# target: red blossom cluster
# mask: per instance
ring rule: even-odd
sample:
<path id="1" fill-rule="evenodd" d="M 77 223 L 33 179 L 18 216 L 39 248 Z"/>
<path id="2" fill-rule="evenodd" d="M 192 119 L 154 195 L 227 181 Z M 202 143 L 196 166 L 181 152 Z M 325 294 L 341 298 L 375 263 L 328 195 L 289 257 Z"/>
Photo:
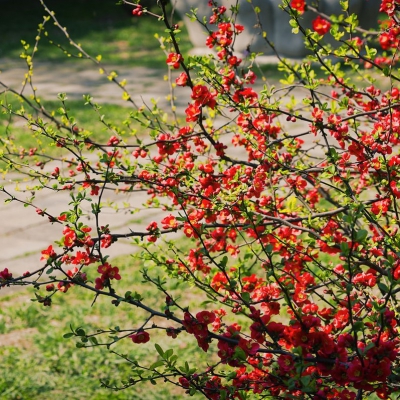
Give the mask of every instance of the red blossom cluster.
<path id="1" fill-rule="evenodd" d="M 6 268 L 2 271 L 0 271 L 0 282 L 3 281 L 7 281 L 11 279 L 12 279 L 12 273 L 9 272 L 8 268 Z"/>
<path id="2" fill-rule="evenodd" d="M 132 14 L 139 17 L 143 15 L 143 6 L 139 4 L 138 3 L 132 11 Z"/>
<path id="3" fill-rule="evenodd" d="M 379 11 L 385 13 L 390 17 L 394 16 L 394 15 L 396 11 L 400 6 L 400 1 L 396 0 L 382 0 L 381 3 Z"/>
<path id="4" fill-rule="evenodd" d="M 105 263 L 100 265 L 97 269 L 97 270 L 101 275 L 100 277 L 96 278 L 95 283 L 95 288 L 99 290 L 102 290 L 105 286 L 109 285 L 110 281 L 114 279 L 116 280 L 120 280 L 121 279 L 121 275 L 119 273 L 119 268 L 117 267 L 112 267 L 109 263 Z"/>
<path id="5" fill-rule="evenodd" d="M 171 87 L 179 97 L 186 85 L 190 90 L 183 115 L 142 107 L 132 114 L 149 135 L 129 138 L 114 132 L 103 145 L 79 139 L 79 130 L 71 137 L 54 139 L 60 147 L 99 150 L 98 163 L 87 163 L 79 156 L 68 161 L 68 177 L 63 176 L 63 168 L 52 166 L 45 178 L 66 190 L 72 190 L 70 209 L 49 221 L 62 224 L 63 234 L 56 251 L 52 245 L 42 251 L 43 271 L 53 268 L 62 274 L 50 282 L 35 281 L 37 288 L 43 284 L 48 295 L 36 297 L 45 305 L 51 305 L 51 297 L 77 284 L 112 300 L 112 304 L 138 307 L 149 316 L 139 327 L 113 331 L 113 344 L 128 336 L 136 345 L 150 341 L 149 329 L 160 330 L 170 338 L 189 334 L 200 350 L 211 353 L 206 366 L 194 370 L 158 348 L 159 359 L 150 368 L 135 361 L 131 366 L 139 372 L 123 388 L 129 388 L 142 379 L 141 371 L 146 370 L 146 379 L 167 379 L 191 393 L 199 392 L 212 400 L 239 399 L 254 395 L 277 398 L 356 399 L 374 394 L 385 400 L 399 391 L 400 341 L 398 295 L 400 288 L 399 202 L 400 198 L 400 92 L 395 83 L 400 81 L 395 68 L 400 33 L 396 13 L 400 2 L 382 0 L 380 10 L 390 16 L 373 39 L 356 29 L 348 36 L 350 16 L 329 19 L 303 0 L 292 0 L 285 10 L 293 17 L 292 24 L 303 22 L 299 14 L 314 12 L 312 28 L 318 35 L 306 31 L 309 45 L 322 65 L 320 75 L 311 62 L 293 63 L 282 61 L 278 68 L 286 75 L 279 89 L 257 70 L 255 60 L 242 60 L 234 51 L 235 41 L 244 28 L 236 22 L 235 11 L 210 0 L 211 17 L 201 22 L 211 24 L 205 44 L 216 52 L 207 58 L 182 56 L 174 27 L 164 9 L 163 18 L 172 41 L 166 61 L 169 67 L 182 70 Z M 142 192 L 148 197 L 142 206 L 163 211 L 141 231 L 131 225 L 124 235 L 101 223 L 102 197 L 107 188 L 123 194 Z M 107 261 L 106 251 L 121 237 L 132 238 L 144 249 L 140 256 L 143 280 L 156 288 L 163 300 L 146 302 L 139 293 L 119 292 L 120 269 Z M 322 53 L 341 59 L 358 73 L 364 66 L 390 78 L 383 86 L 367 74 L 365 83 L 354 83 L 337 64 L 321 58 Z M 93 230 L 82 222 L 87 199 L 97 227 Z M 326 46 L 323 38 L 329 31 L 343 38 L 334 46 Z M 129 213 L 141 212 L 136 199 L 124 205 Z M 12 277 L 7 268 L 0 273 L 0 284 L 8 284 Z M 373 43 L 381 45 L 381 55 L 369 50 Z M 190 302 L 192 292 L 208 303 Z M 28 154 L 26 150 L 15 153 L 18 160 Z M 137 5 L 133 14 L 141 16 L 142 8 Z M 254 84 L 262 79 L 266 82 L 262 89 Z M 182 234 L 175 242 L 168 235 Z M 38 215 L 50 215 L 37 207 Z"/>
<path id="6" fill-rule="evenodd" d="M 209 336 L 208 325 L 213 323 L 215 319 L 214 313 L 207 311 L 202 311 L 197 313 L 195 318 L 187 312 L 184 313 L 184 318 L 182 324 L 185 328 L 187 333 L 194 335 L 200 348 L 207 352 L 210 340 Z"/>

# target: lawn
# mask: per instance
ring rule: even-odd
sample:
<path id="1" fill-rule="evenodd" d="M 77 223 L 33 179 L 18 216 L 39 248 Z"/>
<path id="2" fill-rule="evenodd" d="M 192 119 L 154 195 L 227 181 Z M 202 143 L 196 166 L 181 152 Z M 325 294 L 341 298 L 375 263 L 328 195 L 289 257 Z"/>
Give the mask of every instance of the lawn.
<path id="1" fill-rule="evenodd" d="M 160 49 L 160 44 L 154 34 L 165 35 L 164 31 L 165 27 L 154 18 L 148 16 L 134 17 L 128 8 L 117 4 L 117 0 L 70 0 L 67 4 L 58 0 L 46 0 L 45 4 L 52 10 L 61 25 L 67 27 L 72 40 L 80 44 L 88 53 L 94 57 L 100 54 L 107 63 L 155 67 L 164 65 L 165 61 L 164 53 Z M 3 39 L 0 43 L 0 59 L 17 60 L 22 50 L 21 40 L 25 41 L 33 47 L 37 33 L 38 24 L 43 22 L 43 17 L 46 13 L 38 0 L 22 0 L 18 2 L 10 0 L 1 1 L 0 24 L 0 35 Z M 60 30 L 50 21 L 44 26 L 49 35 L 40 39 L 38 52 L 35 56 L 36 61 L 41 60 L 60 62 L 65 62 L 78 53 L 69 43 Z M 189 50 L 191 46 L 184 27 L 181 41 L 182 49 L 184 53 Z M 175 13 L 175 22 L 179 24 L 179 18 Z M 157 14 L 158 10 L 155 5 L 152 9 Z M 64 50 L 73 56 L 66 57 Z M 48 41 L 53 40 L 54 44 Z M 56 46 L 61 45 L 62 49 Z"/>
<path id="2" fill-rule="evenodd" d="M 95 141 L 102 142 L 107 141 L 109 137 L 117 132 L 123 137 L 136 135 L 138 124 L 130 118 L 131 108 L 113 104 L 103 104 L 99 105 L 97 110 L 87 103 L 83 100 L 68 100 L 64 102 L 58 101 L 41 101 L 42 105 L 49 115 L 53 116 L 67 127 L 71 127 L 71 118 L 73 118 L 73 122 L 80 130 L 80 135 L 90 138 Z M 43 118 L 37 111 L 37 104 L 34 109 L 26 103 L 22 103 L 15 94 L 7 93 L 0 96 L 0 129 L 2 133 L 0 140 L 1 144 L 10 148 L 14 145 L 16 146 L 15 151 L 21 148 L 28 150 L 36 146 L 40 153 L 41 148 L 45 148 L 46 153 L 53 156 L 60 155 L 60 149 L 54 146 L 51 140 L 40 134 L 33 134 L 27 122 L 17 115 L 10 114 L 8 110 L 12 110 L 17 113 L 23 105 L 27 119 L 30 115 L 34 118 L 40 117 Z M 51 121 L 47 117 L 46 121 Z"/>
<path id="3" fill-rule="evenodd" d="M 0 323 L 0 357 L 2 361 L 2 372 L 0 376 L 0 400 L 51 400 L 62 396 L 69 400 L 89 399 L 94 400 L 112 399 L 119 400 L 147 400 L 180 399 L 185 397 L 182 389 L 159 382 L 154 386 L 149 382 L 136 385 L 132 388 L 122 391 L 113 391 L 100 387 L 100 379 L 110 379 L 111 383 L 119 384 L 131 376 L 131 365 L 126 361 L 110 353 L 104 346 L 85 349 L 77 348 L 81 341 L 75 338 L 63 338 L 64 334 L 71 332 L 70 325 L 75 329 L 82 327 L 87 333 L 119 326 L 121 330 L 137 327 L 144 319 L 144 313 L 134 307 L 121 304 L 118 308 L 111 304 L 110 299 L 99 298 L 91 307 L 94 297 L 87 291 L 74 286 L 65 294 L 60 293 L 55 297 L 53 307 L 47 308 L 29 299 L 35 298 L 32 288 L 1 296 Z M 151 331 L 151 341 L 143 345 L 134 344 L 128 337 L 110 348 L 148 366 L 160 358 L 154 348 L 154 344 L 158 343 L 164 350 L 171 348 L 181 357 L 178 366 L 186 361 L 190 364 L 205 365 L 210 356 L 198 349 L 192 336 L 182 333 L 174 340 L 159 332 Z M 163 308 L 164 296 L 148 284 L 144 283 L 139 271 L 143 266 L 143 262 L 126 257 L 115 261 L 120 268 L 123 278 L 116 287 L 122 294 L 127 290 L 138 291 L 147 299 L 154 299 L 152 303 L 157 308 Z M 195 289 L 191 289 L 190 305 L 194 308 L 199 296 Z M 103 335 L 99 342 L 108 341 L 108 335 Z M 96 273 L 93 269 L 89 275 L 93 279 Z M 159 271 L 153 270 L 150 274 L 157 275 Z M 37 292 L 43 295 L 44 287 Z M 191 398 L 198 399 L 202 397 L 195 396 Z"/>
<path id="4" fill-rule="evenodd" d="M 164 51 L 160 49 L 160 42 L 155 38 L 155 34 L 165 35 L 163 24 L 149 16 L 136 17 L 131 14 L 131 10 L 113 0 L 98 1 L 94 0 L 70 0 L 68 6 L 57 0 L 46 0 L 45 4 L 51 9 L 62 26 L 66 26 L 72 39 L 83 47 L 93 58 L 101 54 L 105 65 L 128 65 L 134 67 L 166 68 Z M 84 106 L 85 101 L 68 100 L 65 107 L 60 101 L 43 101 L 42 104 L 50 113 L 68 125 L 67 117 L 72 116 L 85 136 L 97 141 L 104 141 L 117 132 L 135 134 L 137 127 L 128 116 L 132 109 L 110 104 L 101 104 L 101 110 L 97 113 L 88 105 Z M 16 3 L 10 0 L 5 0 L 1 2 L 0 23 L 0 36 L 8 39 L 0 41 L 0 71 L 3 65 L 9 66 L 18 61 L 23 48 L 21 39 L 30 45 L 26 53 L 30 54 L 35 43 L 38 25 L 46 13 L 39 0 L 22 0 Z M 18 154 L 21 148 L 37 148 L 39 154 L 42 147 L 53 156 L 60 156 L 60 150 L 54 146 L 47 146 L 50 142 L 32 133 L 21 118 L 13 116 L 6 112 L 6 108 L 0 106 L 0 144 Z M 77 50 L 69 44 L 62 32 L 50 21 L 45 24 L 48 37 L 43 34 L 39 42 L 39 49 L 34 58 L 35 62 L 39 61 L 63 63 L 80 62 L 77 58 L 66 56 L 65 52 L 76 56 Z M 0 95 L 0 102 L 5 106 L 11 104 L 14 111 L 20 109 L 22 102 L 11 94 Z M 181 45 L 184 52 L 189 51 L 191 46 L 183 26 Z M 23 106 L 27 115 L 31 114 L 34 118 L 40 115 L 26 103 Z M 148 0 L 143 3 L 153 5 L 151 10 L 156 13 L 160 12 L 154 2 Z M 100 121 L 101 114 L 105 116 L 104 121 Z M 175 14 L 177 23 L 180 18 Z M 129 127 L 124 121 L 130 122 Z"/>

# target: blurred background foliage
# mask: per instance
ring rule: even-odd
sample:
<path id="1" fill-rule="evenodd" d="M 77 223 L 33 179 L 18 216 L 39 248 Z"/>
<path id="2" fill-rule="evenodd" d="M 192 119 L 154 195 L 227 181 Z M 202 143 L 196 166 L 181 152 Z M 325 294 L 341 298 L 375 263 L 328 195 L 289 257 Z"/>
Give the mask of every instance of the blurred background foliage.
<path id="1" fill-rule="evenodd" d="M 92 56 L 102 55 L 104 61 L 115 64 L 150 67 L 164 66 L 165 55 L 160 49 L 160 43 L 154 35 L 163 36 L 165 27 L 154 18 L 146 15 L 137 18 L 131 14 L 132 7 L 119 4 L 117 0 L 70 0 L 66 2 L 58 0 L 45 0 L 45 4 L 54 12 L 60 24 L 67 28 L 72 39 L 81 45 Z M 31 50 L 35 42 L 38 25 L 43 22 L 43 16 L 47 14 L 38 0 L 0 0 L 0 64 L 18 59 L 22 49 L 21 40 L 28 42 Z M 47 61 L 64 62 L 68 59 L 73 59 L 78 52 L 70 45 L 61 31 L 50 21 L 44 25 L 49 34 L 48 38 L 42 37 L 39 42 L 39 50 L 35 57 L 38 61 Z M 189 50 L 191 46 L 184 26 L 181 35 L 181 46 L 184 53 Z M 159 13 L 155 0 L 148 0 L 140 2 L 158 15 Z M 182 24 L 178 15 L 174 14 L 174 23 Z M 49 39 L 53 40 L 54 44 L 50 43 Z M 61 49 L 56 45 L 62 45 Z"/>

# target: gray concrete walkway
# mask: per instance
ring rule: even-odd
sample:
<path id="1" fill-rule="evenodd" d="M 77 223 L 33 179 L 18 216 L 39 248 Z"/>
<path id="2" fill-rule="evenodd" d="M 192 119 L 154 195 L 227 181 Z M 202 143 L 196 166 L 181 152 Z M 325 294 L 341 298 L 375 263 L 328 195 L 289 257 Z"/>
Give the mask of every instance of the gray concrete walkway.
<path id="1" fill-rule="evenodd" d="M 62 237 L 62 225 L 49 223 L 46 217 L 41 217 L 31 208 L 24 208 L 19 202 L 4 203 L 6 196 L 0 192 L 0 266 L 0 270 L 7 268 L 15 275 L 34 270 L 44 264 L 40 261 L 41 251 Z M 90 94 L 98 104 L 104 102 L 128 105 L 122 98 L 122 91 L 104 75 L 99 74 L 98 67 L 87 61 L 81 63 L 53 64 L 39 64 L 35 66 L 33 84 L 37 89 L 37 93 L 41 98 L 55 100 L 59 92 L 66 92 L 69 99 L 82 99 L 83 94 Z M 151 70 L 147 68 L 130 68 L 125 66 L 108 69 L 117 71 L 119 78 L 128 80 L 126 87 L 137 105 L 150 104 L 152 98 L 159 100 L 161 106 L 167 106 L 166 97 L 169 93 L 168 83 L 162 79 L 167 70 Z M 127 214 L 122 211 L 116 212 L 110 208 L 101 213 L 101 225 L 109 224 L 114 233 L 127 232 L 128 227 L 132 230 L 143 230 L 151 220 L 160 220 L 160 213 L 154 210 L 145 210 L 142 206 L 146 199 L 145 193 L 132 193 L 129 199 L 109 193 L 108 200 L 120 202 L 131 201 L 140 211 L 136 214 Z M 34 204 L 41 209 L 46 209 L 51 215 L 59 215 L 69 201 L 68 192 L 37 192 Z M 19 91 L 26 71 L 23 63 L 0 62 L 0 81 Z M 105 252 L 112 257 L 123 254 L 130 254 L 135 250 L 129 240 L 120 240 Z M 181 96 L 178 105 L 178 112 L 182 112 L 190 99 L 190 92 L 185 96 Z M 15 184 L 11 181 L 0 181 L 8 190 L 13 191 Z M 28 96 L 33 92 L 27 86 L 23 93 Z M 94 221 L 89 219 L 88 224 L 94 227 Z M 302 130 L 304 126 L 295 128 Z M 87 212 L 90 216 L 89 204 Z"/>
<path id="2" fill-rule="evenodd" d="M 95 102 L 128 105 L 126 101 L 122 99 L 123 90 L 107 79 L 107 74 L 100 74 L 99 67 L 89 60 L 82 60 L 82 62 L 67 62 L 62 64 L 38 62 L 34 64 L 33 75 L 33 86 L 37 88 L 37 96 L 49 100 L 57 100 L 57 93 L 67 93 L 69 99 L 82 100 L 84 95 L 90 94 Z M 141 67 L 115 66 L 107 66 L 107 73 L 117 72 L 119 81 L 126 80 L 126 89 L 137 104 L 151 104 L 151 99 L 159 99 L 161 107 L 168 105 L 166 98 L 169 92 L 169 85 L 163 78 L 168 71 L 166 66 L 162 69 L 154 69 Z M 22 82 L 27 71 L 26 63 L 19 61 L 4 61 L 0 60 L 0 82 L 3 82 L 18 91 L 22 88 Z M 32 95 L 32 90 L 27 84 L 23 93 L 27 96 Z"/>
<path id="3" fill-rule="evenodd" d="M 49 222 L 47 217 L 40 217 L 31 207 L 25 208 L 17 200 L 7 204 L 3 203 L 7 197 L 4 193 L 0 193 L 0 269 L 8 268 L 15 276 L 28 271 L 34 271 L 44 263 L 40 261 L 41 251 L 62 237 L 62 225 Z M 80 63 L 55 64 L 49 63 L 39 63 L 34 67 L 33 85 L 37 90 L 37 94 L 41 99 L 56 100 L 59 92 L 66 92 L 69 99 L 82 99 L 83 95 L 90 94 L 94 102 L 130 105 L 122 99 L 123 91 L 107 79 L 106 75 L 99 73 L 98 67 L 87 61 Z M 169 92 L 168 83 L 162 79 L 167 70 L 151 70 L 147 68 L 111 67 L 108 71 L 117 71 L 119 80 L 127 79 L 126 88 L 137 105 L 151 104 L 151 99 L 157 99 L 162 107 L 169 105 L 166 97 Z M 122 211 L 116 212 L 110 208 L 104 209 L 101 215 L 101 225 L 109 225 L 114 233 L 126 233 L 128 228 L 141 231 L 158 215 L 157 211 L 145 209 L 142 205 L 147 198 L 145 193 L 137 192 L 123 197 L 107 191 L 103 202 L 113 201 L 121 205 L 123 201 L 130 201 L 138 210 L 137 214 L 132 214 Z M 63 212 L 70 200 L 68 192 L 46 192 L 36 192 L 35 205 L 56 216 Z M 23 62 L 9 62 L 0 60 L 0 81 L 19 92 L 27 69 Z M 104 252 L 112 257 L 124 254 L 129 254 L 135 251 L 129 239 L 121 239 Z M 13 194 L 15 185 L 11 176 L 7 176 L 7 181 L 0 179 L 0 184 Z M 28 98 L 33 92 L 29 85 L 22 91 Z M 22 199 L 29 197 L 32 193 L 15 193 Z M 94 227 L 93 214 L 92 219 L 87 221 L 88 225 Z M 90 206 L 87 202 L 87 212 L 90 217 Z"/>

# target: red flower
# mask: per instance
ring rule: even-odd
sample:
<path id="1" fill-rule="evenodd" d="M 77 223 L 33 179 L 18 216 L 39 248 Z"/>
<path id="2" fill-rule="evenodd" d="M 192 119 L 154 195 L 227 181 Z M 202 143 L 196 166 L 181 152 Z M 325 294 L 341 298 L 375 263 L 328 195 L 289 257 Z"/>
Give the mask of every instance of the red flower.
<path id="1" fill-rule="evenodd" d="M 56 178 L 59 176 L 60 172 L 60 171 L 59 167 L 55 167 L 53 173 L 52 171 L 51 175 Z"/>
<path id="2" fill-rule="evenodd" d="M 69 226 L 65 227 L 63 231 L 64 239 L 64 246 L 67 247 L 73 247 L 77 238 L 75 231 L 70 228 L 68 227 Z"/>
<path id="3" fill-rule="evenodd" d="M 8 268 L 6 268 L 2 271 L 0 271 L 0 280 L 6 280 L 6 281 L 12 278 L 12 274 L 8 271 Z"/>
<path id="4" fill-rule="evenodd" d="M 347 370 L 347 375 L 349 380 L 355 382 L 359 382 L 363 380 L 364 376 L 364 374 L 363 367 L 358 359 L 355 359 L 350 365 L 348 369 Z"/>
<path id="5" fill-rule="evenodd" d="M 150 340 L 150 336 L 148 332 L 144 331 L 140 331 L 137 333 L 129 336 L 130 339 L 131 337 L 132 342 L 138 344 L 142 343 L 146 343 Z"/>
<path id="6" fill-rule="evenodd" d="M 167 336 L 172 337 L 174 340 L 180 332 L 181 331 L 172 327 L 169 328 L 167 328 L 166 331 Z"/>
<path id="7" fill-rule="evenodd" d="M 398 5 L 398 0 L 382 0 L 382 2 L 379 11 L 382 12 L 386 13 L 389 16 L 393 16 L 395 12 L 396 2 Z"/>
<path id="8" fill-rule="evenodd" d="M 45 288 L 46 288 L 46 291 L 50 292 L 54 291 L 55 287 L 54 284 L 50 283 L 52 284 L 47 284 Z"/>
<path id="9" fill-rule="evenodd" d="M 393 277 L 395 280 L 399 280 L 400 278 L 400 262 L 398 262 L 394 265 L 393 270 Z"/>
<path id="10" fill-rule="evenodd" d="M 66 221 L 67 219 L 67 213 L 64 213 L 60 215 L 57 219 L 60 221 Z"/>
<path id="11" fill-rule="evenodd" d="M 245 28 L 244 27 L 243 25 L 238 24 L 234 24 L 235 32 L 238 34 L 243 32 Z"/>
<path id="12" fill-rule="evenodd" d="M 132 10 L 132 14 L 136 16 L 142 16 L 143 12 L 143 6 L 141 5 L 136 5 L 136 8 Z"/>
<path id="13" fill-rule="evenodd" d="M 66 282 L 59 282 L 57 286 L 58 290 L 64 293 L 66 293 L 71 286 L 71 284 Z"/>
<path id="14" fill-rule="evenodd" d="M 186 388 L 186 389 L 190 387 L 190 383 L 188 379 L 184 377 L 180 377 L 179 380 L 180 385 L 184 388 Z"/>
<path id="15" fill-rule="evenodd" d="M 191 103 L 185 111 L 186 115 L 186 121 L 189 122 L 196 122 L 201 112 L 200 108 L 196 105 Z"/>
<path id="16" fill-rule="evenodd" d="M 200 227 L 200 225 L 198 224 L 194 225 L 187 222 L 185 222 L 183 231 L 186 236 L 190 238 L 192 237 L 196 238 L 198 237 L 198 233 L 197 232 Z"/>
<path id="17" fill-rule="evenodd" d="M 293 357 L 289 355 L 280 355 L 277 360 L 277 362 L 282 373 L 283 372 L 284 373 L 289 371 L 295 368 Z"/>
<path id="18" fill-rule="evenodd" d="M 215 290 L 218 291 L 223 288 L 227 288 L 226 287 L 228 283 L 228 280 L 225 274 L 221 272 L 217 272 L 213 278 L 211 283 L 211 287 Z"/>
<path id="19" fill-rule="evenodd" d="M 196 319 L 202 324 L 210 324 L 214 322 L 215 320 L 215 315 L 213 312 L 205 311 L 201 311 L 196 314 Z"/>
<path id="20" fill-rule="evenodd" d="M 259 343 L 257 343 L 253 341 L 247 340 L 243 338 L 240 338 L 239 341 L 238 345 L 246 354 L 247 355 L 251 356 L 256 355 L 260 347 Z"/>
<path id="21" fill-rule="evenodd" d="M 353 279 L 353 283 L 362 285 L 363 286 L 374 287 L 376 284 L 376 277 L 372 273 L 368 273 L 362 272 L 364 273 L 359 273 L 354 276 Z"/>
<path id="22" fill-rule="evenodd" d="M 349 311 L 346 309 L 340 309 L 337 313 L 334 318 L 333 324 L 336 329 L 341 329 L 345 327 L 348 323 L 349 319 Z"/>
<path id="23" fill-rule="evenodd" d="M 147 230 L 151 233 L 157 232 L 158 230 L 157 222 L 153 221 L 147 226 L 146 230 Z"/>
<path id="24" fill-rule="evenodd" d="M 391 48 L 392 46 L 393 41 L 391 35 L 387 32 L 383 32 L 379 37 L 379 43 L 383 50 L 387 50 Z"/>
<path id="25" fill-rule="evenodd" d="M 183 59 L 181 55 L 177 53 L 170 53 L 168 56 L 166 61 L 167 65 L 171 66 L 175 69 L 178 69 L 180 66 L 181 61 L 183 61 Z"/>
<path id="26" fill-rule="evenodd" d="M 111 146 L 118 145 L 120 141 L 116 136 L 111 136 L 107 144 L 109 146 Z"/>
<path id="27" fill-rule="evenodd" d="M 257 102 L 258 96 L 256 92 L 253 89 L 249 88 L 243 88 L 245 89 L 240 89 L 236 91 L 232 97 L 232 100 L 237 103 L 243 103 L 247 100 L 252 105 Z"/>
<path id="28" fill-rule="evenodd" d="M 178 227 L 178 222 L 174 216 L 172 215 L 168 215 L 168 216 L 164 218 L 161 222 L 163 229 L 177 229 Z"/>
<path id="29" fill-rule="evenodd" d="M 106 262 L 98 267 L 98 272 L 102 274 L 101 278 L 103 281 L 107 279 L 113 279 L 120 280 L 121 278 L 118 267 L 113 267 L 108 263 Z"/>
<path id="30" fill-rule="evenodd" d="M 178 86 L 185 86 L 187 85 L 188 77 L 186 73 L 184 72 L 182 72 L 175 81 Z"/>
<path id="31" fill-rule="evenodd" d="M 290 6 L 294 9 L 295 9 L 301 14 L 303 14 L 305 10 L 305 0 L 291 0 Z"/>
<path id="32" fill-rule="evenodd" d="M 79 272 L 79 269 L 77 267 L 73 267 L 72 270 L 67 270 L 67 274 L 71 279 L 75 277 Z"/>
<path id="33" fill-rule="evenodd" d="M 397 184 L 393 179 L 390 183 L 390 188 L 394 196 L 398 199 L 400 199 L 400 190 Z"/>
<path id="34" fill-rule="evenodd" d="M 322 36 L 326 34 L 329 30 L 331 25 L 328 21 L 319 16 L 314 20 L 312 22 L 312 27 L 315 32 Z"/>
<path id="35" fill-rule="evenodd" d="M 40 260 L 45 260 L 52 259 L 56 257 L 56 254 L 53 249 L 52 245 L 51 245 L 45 250 L 44 250 L 41 252 L 42 256 Z"/>
<path id="36" fill-rule="evenodd" d="M 100 277 L 95 279 L 95 289 L 98 290 L 102 290 L 104 287 L 104 282 L 102 278 Z"/>
<path id="37" fill-rule="evenodd" d="M 86 265 L 90 264 L 90 260 L 91 261 L 89 256 L 88 253 L 79 251 L 77 251 L 76 256 L 72 257 L 72 259 L 71 263 L 77 265 L 79 264 Z"/>
<path id="38" fill-rule="evenodd" d="M 197 100 L 201 103 L 205 104 L 208 99 L 210 95 L 210 93 L 208 89 L 205 85 L 195 85 L 192 90 L 191 98 L 195 100 Z"/>
<path id="39" fill-rule="evenodd" d="M 240 64 L 242 61 L 243 60 L 235 56 L 231 56 L 229 57 L 228 58 L 228 63 L 232 66 L 236 66 L 240 65 Z"/>
<path id="40" fill-rule="evenodd" d="M 111 246 L 113 240 L 111 235 L 109 234 L 104 234 L 106 235 L 102 235 L 101 238 L 100 243 L 101 241 L 101 248 L 107 248 Z"/>
<path id="41" fill-rule="evenodd" d="M 374 203 L 371 207 L 371 212 L 375 214 L 376 215 L 385 215 L 387 212 L 391 204 L 391 200 L 389 199 L 384 199 Z"/>

